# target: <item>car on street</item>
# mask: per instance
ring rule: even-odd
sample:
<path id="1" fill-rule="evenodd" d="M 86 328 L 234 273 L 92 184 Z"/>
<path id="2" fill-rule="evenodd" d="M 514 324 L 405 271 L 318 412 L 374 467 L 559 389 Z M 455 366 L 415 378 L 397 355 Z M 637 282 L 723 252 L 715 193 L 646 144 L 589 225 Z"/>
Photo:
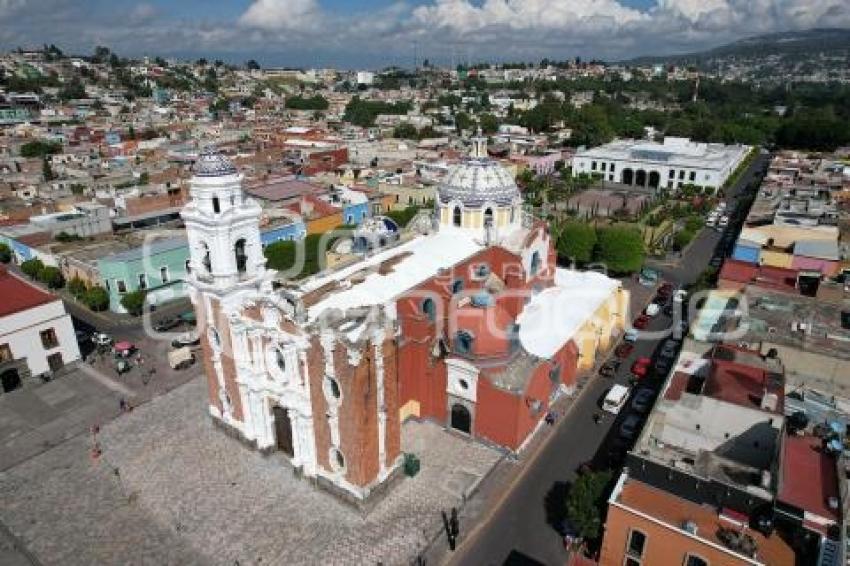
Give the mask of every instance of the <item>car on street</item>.
<path id="1" fill-rule="evenodd" d="M 657 293 L 663 296 L 669 296 L 673 292 L 674 288 L 673 284 L 669 282 L 665 282 L 658 288 Z"/>
<path id="2" fill-rule="evenodd" d="M 154 330 L 158 332 L 165 332 L 171 330 L 180 326 L 183 322 L 180 318 L 173 317 L 158 320 L 153 326 Z"/>
<path id="3" fill-rule="evenodd" d="M 672 359 L 668 358 L 659 358 L 654 365 L 654 371 L 657 376 L 666 376 L 670 369 L 672 365 Z"/>
<path id="4" fill-rule="evenodd" d="M 630 440 L 636 437 L 639 431 L 641 420 L 641 416 L 630 414 L 622 422 L 619 429 L 619 434 L 622 438 Z"/>
<path id="5" fill-rule="evenodd" d="M 719 256 L 715 256 L 710 260 L 709 265 L 714 268 L 720 268 L 723 262 L 723 258 Z"/>
<path id="6" fill-rule="evenodd" d="M 630 393 L 630 388 L 619 384 L 614 384 L 608 391 L 602 402 L 602 409 L 607 412 L 615 414 L 618 414 L 624 405 L 625 405 Z"/>
<path id="7" fill-rule="evenodd" d="M 651 408 L 654 396 L 653 390 L 648 388 L 639 388 L 632 398 L 631 407 L 635 412 L 642 414 L 648 413 Z"/>
<path id="8" fill-rule="evenodd" d="M 639 329 L 644 329 L 649 325 L 650 317 L 646 315 L 641 315 L 635 319 L 633 323 L 633 327 Z"/>
<path id="9" fill-rule="evenodd" d="M 643 378 L 647 375 L 651 362 L 650 358 L 644 357 L 639 358 L 632 364 L 631 369 L 632 374 L 639 378 Z"/>
<path id="10" fill-rule="evenodd" d="M 623 359 L 628 357 L 634 350 L 635 346 L 631 343 L 621 343 L 615 350 L 615 355 L 619 358 Z"/>
<path id="11" fill-rule="evenodd" d="M 654 302 L 646 306 L 644 310 L 645 316 L 650 317 L 655 317 L 660 313 L 661 309 L 660 305 Z"/>
<path id="12" fill-rule="evenodd" d="M 659 356 L 663 358 L 670 359 L 674 358 L 676 356 L 678 348 L 678 344 L 675 340 L 668 339 L 663 343 L 659 352 Z"/>
<path id="13" fill-rule="evenodd" d="M 665 316 L 672 317 L 674 314 L 674 308 L 672 304 L 668 304 L 663 307 L 662 311 Z"/>
<path id="14" fill-rule="evenodd" d="M 91 339 L 94 344 L 98 346 L 108 346 L 112 344 L 113 340 L 110 336 L 104 333 L 100 332 L 96 332 L 92 334 Z"/>
<path id="15" fill-rule="evenodd" d="M 615 377 L 620 366 L 622 362 L 618 359 L 612 359 L 605 362 L 601 367 L 599 371 L 599 374 L 604 377 L 610 378 Z"/>
<path id="16" fill-rule="evenodd" d="M 194 332 L 189 332 L 184 334 L 173 340 L 172 340 L 171 344 L 173 348 L 181 348 L 185 346 L 198 346 L 200 343 L 200 337 L 198 333 Z"/>
<path id="17" fill-rule="evenodd" d="M 633 328 L 629 329 L 624 333 L 623 340 L 625 342 L 633 343 L 637 341 L 639 337 L 639 331 Z"/>

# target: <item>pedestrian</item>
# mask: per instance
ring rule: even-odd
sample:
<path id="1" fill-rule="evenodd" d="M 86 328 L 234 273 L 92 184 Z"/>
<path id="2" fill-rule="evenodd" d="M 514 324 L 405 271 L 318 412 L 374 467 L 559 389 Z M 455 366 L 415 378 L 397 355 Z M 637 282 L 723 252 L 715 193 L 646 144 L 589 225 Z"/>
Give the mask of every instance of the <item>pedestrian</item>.
<path id="1" fill-rule="evenodd" d="M 593 417 L 594 423 L 598 425 L 601 421 L 601 415 L 598 413 L 594 413 Z"/>
<path id="2" fill-rule="evenodd" d="M 555 413 L 552 411 L 548 411 L 545 417 L 545 422 L 550 426 L 554 424 L 555 420 Z"/>

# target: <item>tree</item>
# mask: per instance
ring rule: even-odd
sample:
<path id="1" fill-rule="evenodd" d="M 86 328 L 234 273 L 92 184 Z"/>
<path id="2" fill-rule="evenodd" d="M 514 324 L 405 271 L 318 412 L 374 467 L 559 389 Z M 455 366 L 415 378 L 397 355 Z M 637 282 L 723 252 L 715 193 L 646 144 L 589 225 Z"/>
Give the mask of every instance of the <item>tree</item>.
<path id="1" fill-rule="evenodd" d="M 20 267 L 22 272 L 29 277 L 33 279 L 37 277 L 39 272 L 44 268 L 44 264 L 41 260 L 37 258 L 32 258 L 34 259 L 27 260 L 21 263 Z"/>
<path id="2" fill-rule="evenodd" d="M 150 181 L 150 177 L 148 172 L 144 170 L 140 175 L 138 184 L 141 186 L 148 185 Z"/>
<path id="3" fill-rule="evenodd" d="M 61 288 L 64 284 L 64 279 L 59 268 L 52 266 L 46 266 L 38 272 L 37 277 L 39 281 L 51 289 L 56 289 Z"/>
<path id="4" fill-rule="evenodd" d="M 494 133 L 498 131 L 499 123 L 498 119 L 492 114 L 488 113 L 484 113 L 479 116 L 479 124 L 482 129 L 482 132 L 486 134 Z"/>
<path id="5" fill-rule="evenodd" d="M 106 310 L 109 306 L 110 300 L 109 293 L 102 286 L 93 286 L 86 291 L 82 299 L 88 308 L 94 311 L 101 311 Z"/>
<path id="6" fill-rule="evenodd" d="M 634 273 L 640 269 L 643 264 L 645 255 L 644 244 L 640 231 L 634 227 L 622 226 L 611 226 L 599 230 L 597 236 L 598 242 L 594 261 L 605 263 L 609 271 L 618 274 Z"/>
<path id="7" fill-rule="evenodd" d="M 88 286 L 84 280 L 78 277 L 73 277 L 68 281 L 67 286 L 68 291 L 73 295 L 76 299 L 81 300 L 84 296 L 88 289 Z"/>
<path id="8" fill-rule="evenodd" d="M 570 523 L 576 530 L 578 535 L 587 539 L 594 539 L 599 536 L 602 524 L 602 512 L 601 508 L 604 502 L 604 495 L 611 476 L 611 471 L 585 473 L 578 477 L 572 486 L 567 499 L 567 513 Z"/>
<path id="9" fill-rule="evenodd" d="M 465 130 L 468 130 L 472 126 L 473 122 L 471 117 L 467 113 L 463 112 L 458 112 L 455 116 L 455 121 L 457 132 L 460 133 Z"/>
<path id="10" fill-rule="evenodd" d="M 261 68 L 259 64 L 256 60 L 252 59 L 249 59 L 245 64 L 246 68 L 249 69 L 254 70 L 258 70 Z"/>
<path id="11" fill-rule="evenodd" d="M 21 156 L 26 158 L 43 157 L 61 152 L 62 146 L 60 143 L 48 142 L 37 140 L 21 145 L 20 150 Z"/>
<path id="12" fill-rule="evenodd" d="M 65 101 L 73 99 L 79 99 L 84 98 L 87 96 L 85 88 L 81 81 L 76 77 L 61 87 L 57 95 L 59 99 Z"/>
<path id="13" fill-rule="evenodd" d="M 0 263 L 8 264 L 12 258 L 12 250 L 8 245 L 4 243 L 0 243 Z"/>
<path id="14" fill-rule="evenodd" d="M 137 290 L 125 294 L 121 299 L 120 304 L 126 309 L 128 313 L 134 316 L 139 316 L 143 311 L 147 292 L 143 290 Z"/>
<path id="15" fill-rule="evenodd" d="M 44 181 L 48 182 L 56 178 L 49 161 L 46 156 L 43 159 L 42 170 Z"/>
<path id="16" fill-rule="evenodd" d="M 595 229 L 589 224 L 583 222 L 571 221 L 565 223 L 561 226 L 556 245 L 558 254 L 561 258 L 567 258 L 579 264 L 586 264 L 592 261 L 594 249 L 597 241 L 597 237 Z"/>
<path id="17" fill-rule="evenodd" d="M 402 123 L 394 128 L 393 133 L 393 138 L 404 139 L 416 139 L 418 136 L 418 132 L 415 126 L 409 123 Z"/>

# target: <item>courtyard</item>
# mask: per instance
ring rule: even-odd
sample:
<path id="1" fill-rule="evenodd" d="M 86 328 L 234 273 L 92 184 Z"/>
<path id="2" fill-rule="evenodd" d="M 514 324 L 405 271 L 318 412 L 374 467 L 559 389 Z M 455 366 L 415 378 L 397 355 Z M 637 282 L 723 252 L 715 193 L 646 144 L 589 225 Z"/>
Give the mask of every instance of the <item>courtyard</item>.
<path id="1" fill-rule="evenodd" d="M 84 433 L 0 473 L 0 519 L 16 542 L 42 564 L 401 564 L 410 562 L 442 529 L 441 512 L 461 503 L 502 456 L 498 451 L 448 432 L 434 423 L 407 422 L 402 429 L 402 449 L 419 455 L 422 465 L 418 475 L 401 481 L 366 515 L 297 477 L 279 453 L 264 457 L 219 430 L 207 415 L 203 379 L 197 378 L 103 426 L 98 437 L 103 452 L 99 458 L 91 457 L 92 438 Z"/>

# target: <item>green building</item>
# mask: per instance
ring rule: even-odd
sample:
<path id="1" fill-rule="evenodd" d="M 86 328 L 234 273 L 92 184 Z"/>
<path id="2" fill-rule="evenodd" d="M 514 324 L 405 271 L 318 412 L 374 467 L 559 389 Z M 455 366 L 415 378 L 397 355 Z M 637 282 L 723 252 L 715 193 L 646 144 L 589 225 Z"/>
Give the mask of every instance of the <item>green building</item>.
<path id="1" fill-rule="evenodd" d="M 121 298 L 127 293 L 139 290 L 148 290 L 147 301 L 149 305 L 158 305 L 187 295 L 188 289 L 185 283 L 189 258 L 188 242 L 185 238 L 164 239 L 129 250 L 112 254 L 99 259 L 97 263 L 101 279 L 110 296 L 110 310 L 120 313 L 127 312 L 121 305 Z"/>

